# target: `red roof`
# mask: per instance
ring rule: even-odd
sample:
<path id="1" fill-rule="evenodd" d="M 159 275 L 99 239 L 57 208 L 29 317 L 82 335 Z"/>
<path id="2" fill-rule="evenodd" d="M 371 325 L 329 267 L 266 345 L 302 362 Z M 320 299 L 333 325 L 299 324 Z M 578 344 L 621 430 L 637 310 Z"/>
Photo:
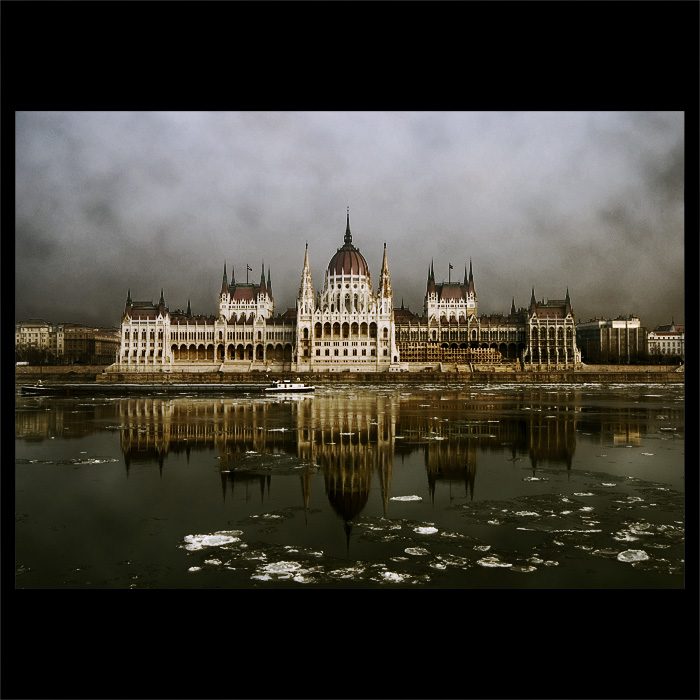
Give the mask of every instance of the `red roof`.
<path id="1" fill-rule="evenodd" d="M 367 263 L 361 253 L 352 244 L 348 244 L 339 249 L 329 262 L 328 269 L 329 273 L 337 275 L 344 274 L 367 275 L 368 271 Z"/>
<path id="2" fill-rule="evenodd" d="M 460 301 L 465 299 L 464 288 L 460 283 L 452 283 L 444 284 L 440 285 L 437 285 L 438 296 L 439 300 L 443 300 L 447 301 L 452 300 L 458 300 Z"/>
<path id="3" fill-rule="evenodd" d="M 232 301 L 255 301 L 257 296 L 255 287 L 252 285 L 237 285 L 234 289 L 232 295 Z"/>

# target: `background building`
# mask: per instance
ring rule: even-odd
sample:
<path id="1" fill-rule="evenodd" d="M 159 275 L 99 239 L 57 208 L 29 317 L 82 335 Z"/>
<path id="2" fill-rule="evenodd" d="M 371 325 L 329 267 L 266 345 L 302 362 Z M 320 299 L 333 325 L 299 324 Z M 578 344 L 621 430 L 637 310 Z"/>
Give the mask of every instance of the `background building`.
<path id="1" fill-rule="evenodd" d="M 81 324 L 67 323 L 54 324 L 40 319 L 30 319 L 26 321 L 16 323 L 15 334 L 15 352 L 17 361 L 27 361 L 31 364 L 112 364 L 116 360 L 120 345 L 120 334 L 118 328 L 97 328 Z"/>
<path id="2" fill-rule="evenodd" d="M 684 337 L 684 324 L 675 324 L 673 320 L 671 324 L 658 326 L 648 334 L 648 352 L 650 359 L 679 358 L 684 360 L 685 356 Z"/>
<path id="3" fill-rule="evenodd" d="M 640 319 L 633 315 L 627 317 L 621 316 L 614 320 L 592 319 L 588 322 L 576 324 L 577 343 L 580 349 L 583 361 L 591 364 L 608 363 L 623 364 L 647 361 L 646 334 L 646 329 L 641 326 Z"/>

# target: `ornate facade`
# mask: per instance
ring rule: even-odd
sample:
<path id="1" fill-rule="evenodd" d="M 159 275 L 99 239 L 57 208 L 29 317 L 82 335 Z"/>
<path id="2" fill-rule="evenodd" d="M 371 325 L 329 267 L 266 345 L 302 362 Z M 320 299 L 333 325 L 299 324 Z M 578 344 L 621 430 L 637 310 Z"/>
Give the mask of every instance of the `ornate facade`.
<path id="1" fill-rule="evenodd" d="M 364 257 L 352 242 L 348 213 L 344 243 L 331 259 L 326 270 L 323 290 L 315 298 L 310 270 L 307 245 L 297 306 L 295 358 L 298 371 L 386 371 L 399 360 L 395 344 L 393 299 L 385 244 L 378 290 L 374 293 L 369 267 Z"/>
<path id="2" fill-rule="evenodd" d="M 375 292 L 367 260 L 353 243 L 348 211 L 343 244 L 333 255 L 326 269 L 322 290 L 315 293 L 306 246 L 296 307 L 276 316 L 270 271 L 262 265 L 260 284 L 237 282 L 232 269 L 230 284 L 224 267 L 217 316 L 193 316 L 189 302 L 187 311 L 169 311 L 162 292 L 158 303 L 133 301 L 129 290 L 121 326 L 121 348 L 113 371 L 215 371 L 381 372 L 423 369 L 457 370 L 478 364 L 499 365 L 572 367 L 581 362 L 576 342 L 575 322 L 568 291 L 564 300 L 536 301 L 533 288 L 529 306 L 516 310 L 514 299 L 509 314 L 477 315 L 477 298 L 471 259 L 461 282 L 436 283 L 433 262 L 429 266 L 423 312 L 420 316 L 403 307 L 395 308 L 385 243 L 378 284 Z"/>

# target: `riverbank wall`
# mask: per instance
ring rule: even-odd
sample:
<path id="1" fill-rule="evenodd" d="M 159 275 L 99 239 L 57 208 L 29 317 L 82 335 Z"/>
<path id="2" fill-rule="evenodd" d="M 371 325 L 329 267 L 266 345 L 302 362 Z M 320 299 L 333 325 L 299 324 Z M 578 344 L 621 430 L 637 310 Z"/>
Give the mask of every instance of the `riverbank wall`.
<path id="1" fill-rule="evenodd" d="M 374 373 L 356 372 L 306 373 L 252 371 L 248 372 L 207 371 L 137 372 L 122 373 L 99 366 L 34 367 L 28 366 L 17 367 L 15 373 L 15 385 L 41 383 L 110 383 L 148 384 L 152 383 L 227 384 L 257 383 L 281 379 L 299 379 L 310 384 L 347 383 L 456 383 L 473 384 L 492 383 L 512 383 L 535 384 L 558 383 L 685 383 L 684 367 L 628 365 L 585 365 L 578 369 L 526 370 L 500 366 L 467 369 L 452 367 L 437 371 L 419 371 Z"/>

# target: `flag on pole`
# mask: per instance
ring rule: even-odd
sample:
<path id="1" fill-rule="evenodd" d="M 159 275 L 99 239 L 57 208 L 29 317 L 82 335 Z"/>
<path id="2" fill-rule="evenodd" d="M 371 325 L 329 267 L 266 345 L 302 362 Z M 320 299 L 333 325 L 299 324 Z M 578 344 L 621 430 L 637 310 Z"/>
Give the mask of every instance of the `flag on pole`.
<path id="1" fill-rule="evenodd" d="M 453 269 L 453 265 L 451 264 L 449 264 L 449 268 L 450 270 Z"/>
<path id="2" fill-rule="evenodd" d="M 249 264 L 247 264 L 247 269 L 248 271 L 252 271 L 252 266 L 251 268 Z"/>

